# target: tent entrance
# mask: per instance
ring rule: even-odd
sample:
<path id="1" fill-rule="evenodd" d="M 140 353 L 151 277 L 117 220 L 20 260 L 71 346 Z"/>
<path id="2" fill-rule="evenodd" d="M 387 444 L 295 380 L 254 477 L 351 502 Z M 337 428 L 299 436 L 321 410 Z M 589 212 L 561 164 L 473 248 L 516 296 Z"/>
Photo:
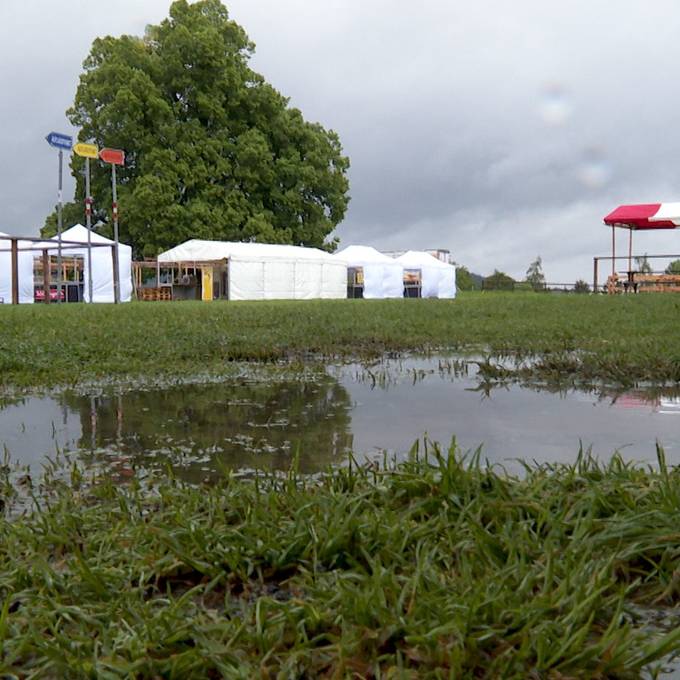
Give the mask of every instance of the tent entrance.
<path id="1" fill-rule="evenodd" d="M 364 297 L 364 272 L 363 267 L 347 267 L 347 297 L 350 299 L 358 299 Z"/>
<path id="2" fill-rule="evenodd" d="M 422 297 L 422 270 L 418 269 L 404 269 L 404 298 L 418 298 Z"/>
<path id="3" fill-rule="evenodd" d="M 58 257 L 54 255 L 34 256 L 33 274 L 34 278 L 34 302 L 46 302 L 46 291 L 49 290 L 49 302 L 55 302 L 59 299 L 59 295 L 57 283 L 58 279 Z M 61 302 L 82 302 L 84 291 L 84 256 L 78 255 L 62 255 L 61 279 L 62 283 Z"/>

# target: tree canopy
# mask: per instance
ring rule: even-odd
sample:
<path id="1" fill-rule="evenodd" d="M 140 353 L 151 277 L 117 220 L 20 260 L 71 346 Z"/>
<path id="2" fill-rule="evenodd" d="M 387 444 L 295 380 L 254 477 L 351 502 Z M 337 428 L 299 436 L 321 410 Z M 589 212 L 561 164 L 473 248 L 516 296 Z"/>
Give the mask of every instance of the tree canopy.
<path id="1" fill-rule="evenodd" d="M 118 171 L 118 197 L 121 239 L 133 245 L 137 255 L 151 256 L 189 238 L 262 241 L 334 248 L 327 238 L 344 216 L 349 202 L 347 172 L 349 164 L 336 133 L 304 120 L 300 110 L 288 106 L 288 100 L 248 66 L 254 47 L 241 27 L 230 19 L 220 0 L 176 1 L 170 6 L 169 17 L 157 25 L 149 26 L 143 38 L 131 36 L 97 38 L 85 62 L 73 106 L 66 112 L 72 124 L 80 127 L 79 140 L 126 150 L 126 165 Z M 93 163 L 94 220 L 109 222 L 111 200 L 110 169 L 102 163 Z M 65 206 L 65 219 L 78 214 L 84 196 L 83 159 L 73 155 L 70 168 L 76 180 L 76 203 Z M 43 234 L 52 234 L 57 221 L 54 213 L 47 218 Z"/>
<path id="2" fill-rule="evenodd" d="M 459 290 L 473 290 L 474 286 L 473 280 L 468 269 L 462 265 L 458 265 L 456 268 L 456 288 Z"/>
<path id="3" fill-rule="evenodd" d="M 496 269 L 491 275 L 484 278 L 482 284 L 482 290 L 514 290 L 515 284 L 514 279 L 505 273 Z"/>

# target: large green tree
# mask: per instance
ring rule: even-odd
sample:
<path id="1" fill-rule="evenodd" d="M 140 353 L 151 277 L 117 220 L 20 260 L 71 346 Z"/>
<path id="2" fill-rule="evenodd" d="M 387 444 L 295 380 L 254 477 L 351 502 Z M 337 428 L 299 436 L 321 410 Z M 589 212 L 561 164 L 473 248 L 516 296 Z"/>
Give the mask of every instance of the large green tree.
<path id="1" fill-rule="evenodd" d="M 188 238 L 203 238 L 288 243 L 333 248 L 335 244 L 327 238 L 345 214 L 349 199 L 347 172 L 349 164 L 336 133 L 304 120 L 300 111 L 288 106 L 288 101 L 248 65 L 254 48 L 243 29 L 229 18 L 227 10 L 219 0 L 177 1 L 171 5 L 168 18 L 158 25 L 148 27 L 144 37 L 96 38 L 84 66 L 73 107 L 66 112 L 71 122 L 80 128 L 79 140 L 126 150 L 126 166 L 118 172 L 121 239 L 132 244 L 137 255 L 151 256 Z M 92 191 L 95 201 L 94 221 L 110 222 L 110 168 L 98 162 L 93 164 Z M 82 204 L 84 196 L 83 159 L 73 155 L 70 167 L 77 182 L 76 203 Z M 54 213 L 47 218 L 44 234 L 53 233 L 56 222 Z M 83 214 L 77 206 L 67 205 L 66 215 Z"/>

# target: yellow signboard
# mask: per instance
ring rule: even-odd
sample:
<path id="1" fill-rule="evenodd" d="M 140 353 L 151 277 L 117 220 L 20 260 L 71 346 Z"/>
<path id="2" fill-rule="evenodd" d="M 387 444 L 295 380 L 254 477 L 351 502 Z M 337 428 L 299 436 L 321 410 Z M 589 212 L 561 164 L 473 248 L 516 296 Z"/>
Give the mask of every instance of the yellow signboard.
<path id="1" fill-rule="evenodd" d="M 213 301 L 213 268 L 210 266 L 202 269 L 202 301 Z"/>
<path id="2" fill-rule="evenodd" d="M 99 151 L 97 146 L 93 144 L 81 143 L 76 143 L 73 147 L 73 151 L 78 155 L 82 157 L 88 158 L 97 159 Z"/>

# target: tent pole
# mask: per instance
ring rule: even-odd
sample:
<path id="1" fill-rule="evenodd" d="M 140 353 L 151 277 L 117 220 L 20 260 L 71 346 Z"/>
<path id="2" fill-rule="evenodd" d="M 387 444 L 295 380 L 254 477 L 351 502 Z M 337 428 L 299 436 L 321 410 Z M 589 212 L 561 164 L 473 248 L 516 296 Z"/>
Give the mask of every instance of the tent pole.
<path id="1" fill-rule="evenodd" d="M 615 273 L 615 228 L 616 227 L 612 226 L 612 277 Z"/>
<path id="2" fill-rule="evenodd" d="M 629 243 L 628 264 L 628 272 L 632 271 L 632 228 L 630 228 L 629 231 Z"/>

